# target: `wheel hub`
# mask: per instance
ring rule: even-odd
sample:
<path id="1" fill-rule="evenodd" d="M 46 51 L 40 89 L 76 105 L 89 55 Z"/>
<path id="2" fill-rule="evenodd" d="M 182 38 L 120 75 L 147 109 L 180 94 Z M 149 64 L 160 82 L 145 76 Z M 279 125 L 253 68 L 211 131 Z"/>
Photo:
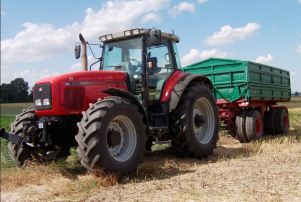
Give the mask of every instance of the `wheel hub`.
<path id="1" fill-rule="evenodd" d="M 107 134 L 107 142 L 108 146 L 118 146 L 120 144 L 121 140 L 121 135 L 117 130 L 116 132 L 113 128 L 112 130 L 109 130 Z"/>
<path id="2" fill-rule="evenodd" d="M 199 128 L 203 126 L 206 122 L 205 118 L 201 115 L 200 114 L 196 114 L 194 117 L 194 123 L 197 128 Z"/>

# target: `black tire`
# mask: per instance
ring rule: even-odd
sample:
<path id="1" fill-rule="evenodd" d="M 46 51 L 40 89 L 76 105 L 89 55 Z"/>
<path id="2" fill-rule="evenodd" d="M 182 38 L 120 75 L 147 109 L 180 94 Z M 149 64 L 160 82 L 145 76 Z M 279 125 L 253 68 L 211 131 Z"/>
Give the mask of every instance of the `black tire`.
<path id="1" fill-rule="evenodd" d="M 107 97 L 103 100 L 90 105 L 90 107 L 87 111 L 83 112 L 83 118 L 78 124 L 79 131 L 75 138 L 77 139 L 78 145 L 77 151 L 81 158 L 81 163 L 87 170 L 91 171 L 99 169 L 112 173 L 128 174 L 136 170 L 138 165 L 142 160 L 145 149 L 145 144 L 147 139 L 145 131 L 147 126 L 142 122 L 143 115 L 138 112 L 138 107 L 129 100 L 124 98 L 112 96 L 113 97 Z M 117 131 L 116 136 L 118 140 L 115 146 L 107 140 L 109 140 L 110 131 Z"/>
<path id="2" fill-rule="evenodd" d="M 276 135 L 277 134 L 276 125 L 276 114 L 277 110 L 272 110 L 268 112 L 267 117 L 267 125 L 268 133 L 272 135 Z"/>
<path id="3" fill-rule="evenodd" d="M 247 143 L 249 142 L 248 138 L 246 134 L 246 130 L 245 126 L 247 113 L 246 111 L 241 111 L 243 112 L 239 112 L 236 117 L 236 136 L 238 140 L 242 143 Z"/>
<path id="4" fill-rule="evenodd" d="M 10 152 L 11 159 L 15 162 L 15 164 L 19 167 L 23 166 L 27 160 L 32 159 L 32 157 L 34 157 L 38 160 L 42 162 L 50 161 L 50 160 L 62 158 L 68 158 L 66 157 L 70 155 L 70 147 L 65 146 L 61 146 L 53 153 L 49 154 L 49 151 L 43 151 L 31 150 L 23 148 L 17 145 L 10 142 L 9 142 L 7 146 Z M 33 106 L 24 109 L 22 113 L 18 115 L 16 115 L 16 119 L 15 120 L 11 125 L 11 130 L 10 132 L 16 135 L 24 137 L 23 132 L 23 122 L 31 120 L 35 118 L 35 110 Z"/>
<path id="5" fill-rule="evenodd" d="M 281 135 L 287 134 L 287 133 L 289 129 L 289 119 L 287 111 L 284 109 L 278 109 L 280 110 L 276 110 L 276 128 L 277 134 L 283 134 Z"/>
<path id="6" fill-rule="evenodd" d="M 263 135 L 263 124 L 262 119 L 260 113 L 256 110 L 251 110 L 253 111 L 249 111 L 246 118 L 246 134 L 248 138 L 249 142 L 259 140 Z"/>
<path id="7" fill-rule="evenodd" d="M 216 99 L 213 95 L 211 90 L 203 82 L 199 81 L 200 82 L 193 82 L 188 85 L 184 91 L 176 109 L 171 113 L 170 118 L 170 131 L 169 136 L 172 142 L 171 145 L 176 151 L 180 156 L 185 157 L 187 156 L 200 158 L 203 157 L 207 157 L 207 155 L 212 154 L 213 150 L 216 146 L 216 143 L 218 139 L 219 127 L 219 119 L 218 108 L 216 104 Z M 203 126 L 200 126 L 201 121 L 198 121 L 201 117 L 197 115 L 202 115 L 206 121 Z"/>
<path id="8" fill-rule="evenodd" d="M 10 132 L 16 135 L 24 137 L 23 132 L 23 121 L 28 121 L 34 118 L 35 116 L 35 111 L 33 106 L 24 109 L 22 113 L 16 116 L 15 122 L 11 123 L 11 130 Z M 9 142 L 7 146 L 9 151 L 10 151 L 10 155 L 11 159 L 15 162 L 15 164 L 19 167 L 23 166 L 26 161 L 31 158 L 31 155 L 32 151 L 22 148 L 19 146 L 10 142 Z"/>

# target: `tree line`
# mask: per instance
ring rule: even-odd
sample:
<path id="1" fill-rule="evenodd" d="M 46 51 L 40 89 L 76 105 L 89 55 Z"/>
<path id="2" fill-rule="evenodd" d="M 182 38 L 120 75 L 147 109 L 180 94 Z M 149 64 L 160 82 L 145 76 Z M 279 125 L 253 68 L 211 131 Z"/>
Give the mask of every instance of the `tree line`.
<path id="1" fill-rule="evenodd" d="M 1 92 L 0 101 L 3 103 L 16 103 L 33 102 L 33 91 L 31 90 L 29 90 L 28 82 L 24 81 L 24 79 L 22 78 L 17 78 L 8 83 L 9 84 L 4 83 L 1 85 L 0 86 Z"/>

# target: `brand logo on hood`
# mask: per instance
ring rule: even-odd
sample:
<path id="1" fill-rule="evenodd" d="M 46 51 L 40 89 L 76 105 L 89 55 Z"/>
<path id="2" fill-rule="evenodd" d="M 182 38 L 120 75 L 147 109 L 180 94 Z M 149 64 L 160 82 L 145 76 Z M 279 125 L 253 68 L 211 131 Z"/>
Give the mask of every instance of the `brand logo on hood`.
<path id="1" fill-rule="evenodd" d="M 69 81 L 73 81 L 74 80 L 73 77 L 69 77 Z"/>

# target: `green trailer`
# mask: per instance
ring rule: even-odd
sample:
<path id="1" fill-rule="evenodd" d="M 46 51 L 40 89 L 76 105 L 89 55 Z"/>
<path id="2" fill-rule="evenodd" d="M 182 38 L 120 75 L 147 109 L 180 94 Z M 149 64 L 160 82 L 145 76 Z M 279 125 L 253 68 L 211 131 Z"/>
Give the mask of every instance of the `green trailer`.
<path id="1" fill-rule="evenodd" d="M 290 101 L 291 96 L 290 77 L 289 71 L 274 67 L 249 61 L 217 58 L 210 58 L 187 66 L 182 69 L 185 72 L 203 75 L 209 78 L 213 84 L 213 93 L 217 99 L 217 103 L 220 109 L 219 114 L 223 124 L 220 129 L 228 130 L 232 130 L 236 131 L 237 137 L 241 142 L 248 142 L 262 138 L 264 124 L 270 134 L 283 134 L 287 133 L 289 126 L 288 112 L 287 108 L 276 105 L 279 102 L 285 102 Z"/>

